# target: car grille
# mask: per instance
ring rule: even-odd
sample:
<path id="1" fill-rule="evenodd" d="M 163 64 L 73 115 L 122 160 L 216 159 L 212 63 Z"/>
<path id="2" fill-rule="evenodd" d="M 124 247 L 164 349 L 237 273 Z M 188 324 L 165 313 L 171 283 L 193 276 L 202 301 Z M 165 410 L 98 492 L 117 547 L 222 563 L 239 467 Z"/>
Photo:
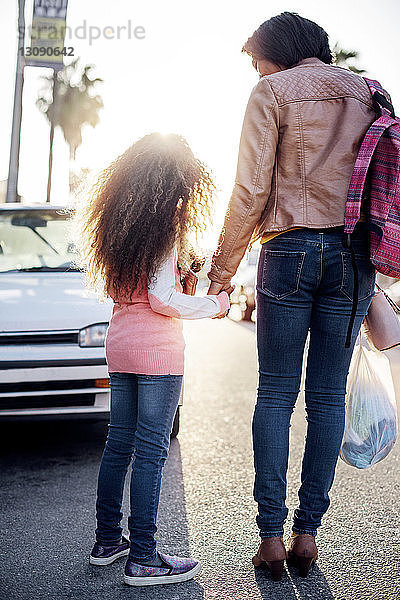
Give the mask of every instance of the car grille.
<path id="1" fill-rule="evenodd" d="M 0 393 L 9 392 L 7 393 L 16 392 L 48 391 L 78 389 L 95 387 L 95 379 L 83 379 L 81 380 L 55 380 L 39 381 L 17 382 L 10 382 L 0 383 Z"/>
<path id="2" fill-rule="evenodd" d="M 79 332 L 77 331 L 61 331 L 59 332 L 32 332 L 14 333 L 0 334 L 0 345 L 16 345 L 51 344 L 78 344 Z"/>
<path id="3" fill-rule="evenodd" d="M 109 388 L 97 388 L 95 379 L 59 380 L 13 382 L 4 382 L 0 383 L 0 412 L 3 410 L 26 409 L 54 408 L 71 407 L 84 407 L 95 406 L 96 394 L 105 394 L 109 393 Z"/>
<path id="4" fill-rule="evenodd" d="M 41 408 L 53 408 L 77 406 L 93 406 L 95 402 L 95 394 L 66 394 L 62 395 L 24 396 L 0 398 L 0 410 L 12 409 Z"/>

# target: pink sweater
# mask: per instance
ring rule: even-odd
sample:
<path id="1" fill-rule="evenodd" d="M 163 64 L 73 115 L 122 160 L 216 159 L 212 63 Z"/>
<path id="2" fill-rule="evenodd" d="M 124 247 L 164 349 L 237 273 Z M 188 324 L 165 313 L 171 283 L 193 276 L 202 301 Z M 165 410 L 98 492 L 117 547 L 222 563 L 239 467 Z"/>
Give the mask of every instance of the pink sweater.
<path id="1" fill-rule="evenodd" d="M 140 374 L 157 375 L 171 374 L 182 375 L 184 371 L 184 342 L 181 319 L 196 319 L 217 316 L 226 312 L 229 307 L 229 298 L 225 291 L 215 296 L 197 297 L 183 294 L 177 263 L 177 252 L 176 247 L 158 271 L 145 292 L 134 291 L 131 302 L 128 297 L 113 298 L 114 304 L 105 342 L 106 358 L 109 372 L 128 372 Z"/>

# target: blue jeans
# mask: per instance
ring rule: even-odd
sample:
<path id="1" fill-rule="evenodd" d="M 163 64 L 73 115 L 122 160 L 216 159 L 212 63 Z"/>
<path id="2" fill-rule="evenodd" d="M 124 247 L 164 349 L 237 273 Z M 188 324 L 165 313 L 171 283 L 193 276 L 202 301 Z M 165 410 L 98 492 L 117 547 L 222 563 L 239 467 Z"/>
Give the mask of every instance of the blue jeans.
<path id="1" fill-rule="evenodd" d="M 293 532 L 315 534 L 330 503 L 328 492 L 332 485 L 344 430 L 346 382 L 351 358 L 356 338 L 373 296 L 376 271 L 369 259 L 368 234 L 362 226 L 352 240 L 359 273 L 359 300 L 350 348 L 345 348 L 346 334 L 351 311 L 353 292 L 353 274 L 350 251 L 342 246 L 343 228 L 330 228 L 325 230 L 299 229 L 284 233 L 265 243 L 260 254 L 257 277 L 257 338 L 259 369 L 259 383 L 257 401 L 253 418 L 253 438 L 255 473 L 254 497 L 258 505 L 257 523 L 262 537 L 283 536 L 283 526 L 288 514 L 285 503 L 286 497 L 290 420 L 300 388 L 304 347 L 309 330 L 310 334 L 305 383 L 305 396 L 307 432 L 299 493 L 299 506 L 294 513 Z"/>
<path id="2" fill-rule="evenodd" d="M 130 491 L 130 515 L 128 519 L 128 526 L 130 533 L 130 558 L 144 560 L 156 557 L 156 544 L 154 535 L 157 530 L 156 523 L 161 484 L 162 470 L 168 455 L 171 431 L 180 395 L 182 380 L 182 375 L 146 375 L 112 372 L 110 376 L 111 396 L 111 409 L 109 431 L 99 470 L 96 509 L 97 524 L 96 540 L 101 543 L 110 545 L 120 540 L 122 532 L 120 524 L 123 515 L 121 510 L 125 478 L 133 455 Z"/>

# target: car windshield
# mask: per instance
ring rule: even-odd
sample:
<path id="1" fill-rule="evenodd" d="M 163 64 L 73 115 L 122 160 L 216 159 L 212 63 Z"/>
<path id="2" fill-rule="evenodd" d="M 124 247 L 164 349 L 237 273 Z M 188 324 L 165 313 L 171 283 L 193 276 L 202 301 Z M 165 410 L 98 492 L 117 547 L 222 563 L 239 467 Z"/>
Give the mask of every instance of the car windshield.
<path id="1" fill-rule="evenodd" d="M 21 209 L 15 210 L 0 210 L 0 272 L 19 271 L 62 271 L 77 270 L 72 263 L 76 255 L 76 249 L 74 245 L 68 238 L 68 224 L 69 214 L 60 210 L 43 209 L 25 210 Z"/>

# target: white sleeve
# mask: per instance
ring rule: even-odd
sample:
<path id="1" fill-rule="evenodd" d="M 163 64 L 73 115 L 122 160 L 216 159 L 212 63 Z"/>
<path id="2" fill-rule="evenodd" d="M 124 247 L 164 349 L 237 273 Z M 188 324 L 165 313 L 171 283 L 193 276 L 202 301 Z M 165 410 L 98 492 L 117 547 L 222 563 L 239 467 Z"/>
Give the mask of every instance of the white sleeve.
<path id="1" fill-rule="evenodd" d="M 148 297 L 150 305 L 153 311 L 167 316 L 186 319 L 198 319 L 217 316 L 226 312 L 229 308 L 229 298 L 226 292 L 222 292 L 217 295 L 209 295 L 205 297 L 197 297 L 178 292 L 175 288 L 175 268 L 177 256 L 175 247 L 171 254 L 160 267 L 153 278 L 148 285 Z"/>

